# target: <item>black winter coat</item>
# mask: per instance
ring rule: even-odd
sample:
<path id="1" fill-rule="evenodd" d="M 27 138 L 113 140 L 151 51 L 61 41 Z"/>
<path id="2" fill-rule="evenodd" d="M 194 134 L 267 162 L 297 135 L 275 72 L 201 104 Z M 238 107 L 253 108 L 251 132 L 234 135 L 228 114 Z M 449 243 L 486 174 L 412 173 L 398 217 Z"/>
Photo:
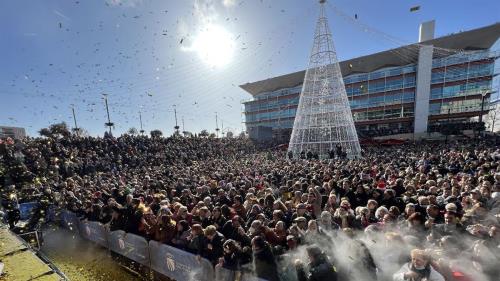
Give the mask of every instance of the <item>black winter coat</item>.
<path id="1" fill-rule="evenodd" d="M 304 269 L 300 266 L 297 270 L 297 273 L 299 281 L 337 281 L 337 275 L 336 270 L 332 263 L 325 257 L 317 259 L 319 260 L 314 263 L 309 264 L 309 271 L 306 273 Z"/>
<path id="2" fill-rule="evenodd" d="M 278 270 L 277 264 L 274 256 L 269 247 L 264 248 L 257 251 L 254 251 L 253 255 L 253 259 L 254 269 L 256 274 L 258 278 L 261 278 L 270 281 L 279 281 Z"/>

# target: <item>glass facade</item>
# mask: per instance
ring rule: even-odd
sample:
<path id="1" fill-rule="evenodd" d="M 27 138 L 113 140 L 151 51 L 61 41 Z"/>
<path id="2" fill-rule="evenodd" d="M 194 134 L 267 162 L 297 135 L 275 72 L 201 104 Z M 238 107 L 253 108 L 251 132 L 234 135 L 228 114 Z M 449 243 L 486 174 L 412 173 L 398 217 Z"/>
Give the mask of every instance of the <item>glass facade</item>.
<path id="1" fill-rule="evenodd" d="M 384 68 L 370 73 L 357 73 L 344 77 L 344 81 L 351 108 L 356 126 L 360 134 L 375 130 L 380 130 L 387 133 L 412 132 L 414 114 L 417 68 L 416 63 L 404 66 Z M 463 53 L 433 60 L 432 68 L 429 103 L 429 115 L 445 115 L 449 118 L 449 114 L 479 112 L 481 109 L 482 97 L 485 93 L 485 110 L 487 108 L 491 97 L 496 96 L 495 85 L 496 69 L 500 68 L 498 58 L 500 52 L 488 50 L 471 53 Z M 292 129 L 302 85 L 258 94 L 250 101 L 244 102 L 246 128 L 260 126 L 271 127 L 275 129 Z"/>
<path id="2" fill-rule="evenodd" d="M 487 51 L 483 51 L 472 54 L 459 54 L 436 60 L 434 60 L 431 81 L 431 86 L 429 110 L 429 115 L 437 115 L 476 112 L 480 112 L 484 96 L 484 110 L 488 109 L 490 97 L 493 91 L 493 82 L 495 63 L 495 52 Z"/>

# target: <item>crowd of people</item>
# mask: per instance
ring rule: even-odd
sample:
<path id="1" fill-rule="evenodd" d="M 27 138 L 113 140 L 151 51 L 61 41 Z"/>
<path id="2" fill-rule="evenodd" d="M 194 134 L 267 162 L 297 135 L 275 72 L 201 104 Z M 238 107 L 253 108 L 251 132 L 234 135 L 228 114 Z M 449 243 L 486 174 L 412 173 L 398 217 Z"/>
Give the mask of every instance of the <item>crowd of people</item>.
<path id="1" fill-rule="evenodd" d="M 257 277 L 267 280 L 410 280 L 421 281 L 496 280 L 500 274 L 500 147 L 491 140 L 405 144 L 392 147 L 364 147 L 362 159 L 349 160 L 343 157 L 328 160 L 308 159 L 289 160 L 285 151 L 256 147 L 249 139 L 240 138 L 166 137 L 123 136 L 98 138 L 91 137 L 33 138 L 0 143 L 0 182 L 2 186 L 2 203 L 7 221 L 14 227 L 18 219 L 16 203 L 38 201 L 43 206 L 52 205 L 75 212 L 81 219 L 102 222 L 112 231 L 121 230 L 174 246 L 209 260 L 215 267 L 239 271 L 252 271 Z"/>

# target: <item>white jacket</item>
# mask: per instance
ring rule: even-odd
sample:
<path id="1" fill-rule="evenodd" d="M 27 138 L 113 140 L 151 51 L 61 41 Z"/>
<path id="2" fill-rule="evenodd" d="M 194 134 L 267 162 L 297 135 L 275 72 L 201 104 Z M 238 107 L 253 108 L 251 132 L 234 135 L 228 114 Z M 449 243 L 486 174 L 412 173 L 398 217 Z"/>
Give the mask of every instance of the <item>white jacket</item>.
<path id="1" fill-rule="evenodd" d="M 402 266 L 400 270 L 393 275 L 393 281 L 410 281 L 404 279 L 404 273 L 409 272 L 410 270 L 410 264 L 412 263 L 406 263 L 406 264 Z M 431 266 L 430 267 L 431 271 L 429 277 L 426 281 L 445 281 L 444 277 L 439 273 Z"/>

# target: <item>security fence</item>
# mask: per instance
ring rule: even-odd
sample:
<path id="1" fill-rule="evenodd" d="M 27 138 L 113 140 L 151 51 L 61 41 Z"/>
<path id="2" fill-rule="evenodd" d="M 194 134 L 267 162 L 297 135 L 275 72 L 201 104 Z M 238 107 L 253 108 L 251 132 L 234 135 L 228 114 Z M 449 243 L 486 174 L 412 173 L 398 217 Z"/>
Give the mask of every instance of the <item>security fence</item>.
<path id="1" fill-rule="evenodd" d="M 199 280 L 208 281 L 228 281 L 238 279 L 242 281 L 264 281 L 266 280 L 256 278 L 250 274 L 242 274 L 223 268 L 214 268 L 208 260 L 171 246 L 152 240 L 148 242 L 144 237 L 125 232 L 120 230 L 110 232 L 102 223 L 89 221 L 81 221 L 74 212 L 66 211 L 62 211 L 60 215 L 60 219 L 63 226 L 73 232 L 78 233 L 82 237 L 99 245 L 117 254 L 127 258 L 152 270 L 154 275 L 164 276 L 177 281 L 195 281 Z"/>

